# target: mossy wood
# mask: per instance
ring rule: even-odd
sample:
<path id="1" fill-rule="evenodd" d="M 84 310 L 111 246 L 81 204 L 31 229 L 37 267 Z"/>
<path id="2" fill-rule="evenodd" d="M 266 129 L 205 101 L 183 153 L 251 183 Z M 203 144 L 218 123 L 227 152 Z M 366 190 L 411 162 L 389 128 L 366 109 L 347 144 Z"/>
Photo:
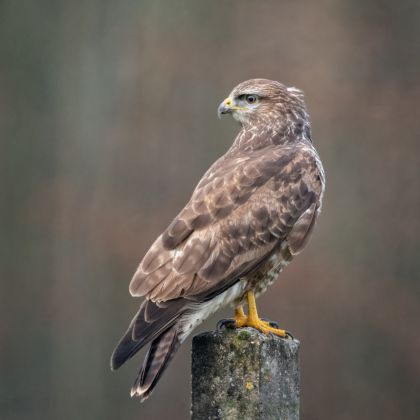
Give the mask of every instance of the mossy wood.
<path id="1" fill-rule="evenodd" d="M 292 339 L 284 339 L 270 334 L 265 335 L 252 328 L 237 329 L 203 333 L 194 337 L 192 349 L 192 420 L 299 420 L 299 372 L 298 357 L 299 341 Z"/>

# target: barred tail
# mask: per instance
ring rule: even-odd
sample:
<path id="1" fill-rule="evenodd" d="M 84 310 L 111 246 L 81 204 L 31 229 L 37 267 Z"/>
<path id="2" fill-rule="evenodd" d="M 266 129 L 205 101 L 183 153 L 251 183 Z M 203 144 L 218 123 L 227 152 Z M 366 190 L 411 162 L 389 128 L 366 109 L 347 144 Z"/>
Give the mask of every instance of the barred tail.
<path id="1" fill-rule="evenodd" d="M 153 340 L 147 353 L 141 369 L 137 378 L 131 390 L 131 396 L 136 396 L 141 398 L 141 401 L 145 400 L 150 395 L 167 366 L 172 359 L 180 344 L 179 335 L 177 329 L 177 325 L 175 324 L 160 335 L 160 336 Z"/>

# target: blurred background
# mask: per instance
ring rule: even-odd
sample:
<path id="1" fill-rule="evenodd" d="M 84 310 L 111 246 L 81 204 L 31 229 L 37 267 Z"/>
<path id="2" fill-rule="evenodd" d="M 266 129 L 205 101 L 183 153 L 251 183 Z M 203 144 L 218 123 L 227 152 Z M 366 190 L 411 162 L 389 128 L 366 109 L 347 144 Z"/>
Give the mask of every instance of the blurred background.
<path id="1" fill-rule="evenodd" d="M 142 359 L 138 357 L 116 372 L 109 370 L 109 356 L 140 303 L 128 295 L 128 282 L 149 245 L 187 201 L 194 186 L 210 164 L 230 146 L 239 128 L 232 119 L 217 120 L 216 107 L 238 82 L 253 77 L 272 78 L 304 90 L 312 121 L 313 139 L 326 167 L 327 185 L 323 211 L 309 247 L 281 274 L 281 279 L 259 300 L 260 312 L 294 333 L 301 341 L 301 419 L 371 420 L 419 419 L 420 407 L 420 234 L 420 2 L 412 0 L 371 2 L 350 0 L 292 1 L 177 1 L 91 0 L 20 2 L 0 1 L 0 261 L 0 418 L 4 420 L 27 419 L 189 419 L 190 396 L 190 340 L 183 345 L 151 398 L 141 405 L 128 394 Z M 217 320 L 231 313 L 227 310 L 208 321 L 200 330 L 213 329 Z"/>

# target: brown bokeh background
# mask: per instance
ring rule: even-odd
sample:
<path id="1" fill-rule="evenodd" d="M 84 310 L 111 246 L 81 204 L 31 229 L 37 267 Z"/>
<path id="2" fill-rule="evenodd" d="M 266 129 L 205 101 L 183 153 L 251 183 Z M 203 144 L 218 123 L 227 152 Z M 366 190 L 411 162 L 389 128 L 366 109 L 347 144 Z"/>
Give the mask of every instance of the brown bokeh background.
<path id="1" fill-rule="evenodd" d="M 301 419 L 372 420 L 418 419 L 420 411 L 420 239 L 420 2 L 416 1 L 217 1 L 56 1 L 20 2 L 0 1 L 0 186 L 0 259 L 0 418 L 5 420 L 30 419 L 189 419 L 190 377 L 190 340 L 183 345 L 152 397 L 142 405 L 127 395 L 142 359 L 137 357 L 116 373 L 109 370 L 109 355 L 139 304 L 128 295 L 128 282 L 145 250 L 183 205 L 206 168 L 229 147 L 239 127 L 232 120 L 216 118 L 217 105 L 239 81 L 254 77 L 272 78 L 304 90 L 313 123 L 313 137 L 328 173 L 324 209 L 309 247 L 281 274 L 281 279 L 259 301 L 260 311 L 294 333 L 301 341 Z M 211 329 L 227 311 L 208 321 L 202 329 Z"/>

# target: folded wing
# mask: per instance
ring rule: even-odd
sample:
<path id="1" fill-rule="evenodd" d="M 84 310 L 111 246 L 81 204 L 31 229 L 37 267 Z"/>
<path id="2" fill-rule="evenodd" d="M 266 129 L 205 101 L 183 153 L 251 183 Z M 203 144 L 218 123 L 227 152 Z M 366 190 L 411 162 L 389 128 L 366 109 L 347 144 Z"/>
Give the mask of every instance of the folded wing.
<path id="1" fill-rule="evenodd" d="M 315 161 L 310 154 L 297 153 L 295 148 L 287 152 L 273 148 L 272 153 L 256 151 L 241 159 L 236 158 L 235 165 L 228 165 L 224 162 L 216 162 L 196 188 L 190 201 L 152 246 L 143 259 L 130 284 L 130 291 L 133 296 L 145 296 L 153 302 L 162 302 L 179 298 L 193 298 L 197 294 L 202 295 L 208 290 L 213 290 L 216 285 L 246 262 L 259 259 L 263 253 L 270 252 L 279 241 L 289 238 L 292 253 L 298 253 L 309 237 L 318 207 L 321 188 Z"/>

